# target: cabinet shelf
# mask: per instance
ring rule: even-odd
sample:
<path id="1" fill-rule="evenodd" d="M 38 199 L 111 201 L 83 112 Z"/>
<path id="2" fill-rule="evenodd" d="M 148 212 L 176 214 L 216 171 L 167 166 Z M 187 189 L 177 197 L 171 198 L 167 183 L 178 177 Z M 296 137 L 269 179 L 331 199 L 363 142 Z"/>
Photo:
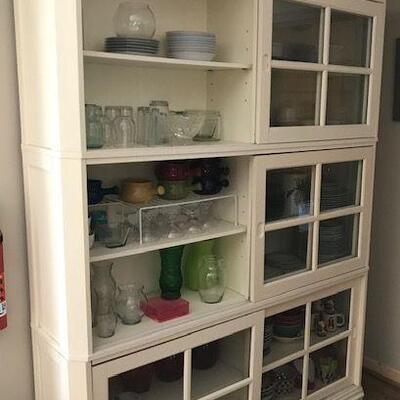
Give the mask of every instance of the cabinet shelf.
<path id="1" fill-rule="evenodd" d="M 271 349 L 270 353 L 263 357 L 263 372 L 267 372 L 298 358 L 304 356 L 304 338 L 297 340 L 292 342 L 284 343 L 279 342 L 275 340 L 271 343 Z"/>
<path id="2" fill-rule="evenodd" d="M 128 351 L 134 351 L 133 344 L 139 347 L 146 343 L 147 345 L 153 340 L 157 340 L 161 337 L 165 339 L 176 337 L 177 333 L 182 334 L 186 328 L 193 329 L 193 322 L 200 323 L 203 321 L 221 322 L 221 316 L 229 318 L 227 314 L 230 309 L 240 313 L 242 306 L 247 307 L 250 303 L 245 297 L 234 291 L 227 289 L 223 299 L 220 303 L 214 304 L 207 304 L 202 302 L 197 292 L 186 290 L 182 290 L 182 297 L 190 303 L 190 313 L 189 315 L 161 323 L 155 321 L 145 316 L 139 325 L 125 325 L 119 322 L 114 336 L 104 339 L 97 336 L 94 327 L 93 334 L 93 342 L 94 352 L 92 359 L 101 360 L 103 357 L 114 356 L 120 352 Z"/>
<path id="3" fill-rule="evenodd" d="M 155 68 L 180 69 L 186 69 L 207 71 L 230 70 L 249 70 L 253 67 L 249 64 L 212 61 L 202 61 L 192 60 L 176 59 L 164 57 L 156 57 L 139 55 L 112 53 L 85 50 L 83 53 L 85 62 L 90 63 L 96 63 L 112 65 L 119 65 L 136 67 Z"/>
<path id="4" fill-rule="evenodd" d="M 217 142 L 200 142 L 196 145 L 195 141 L 192 145 L 174 146 L 166 146 L 140 147 L 113 149 L 107 148 L 95 150 L 87 150 L 85 153 L 86 165 L 106 164 L 134 161 L 158 161 L 174 159 L 206 158 L 223 156 L 238 155 L 248 155 L 258 151 L 263 151 L 257 145 L 250 143 L 227 141 L 221 141 Z"/>
<path id="5" fill-rule="evenodd" d="M 193 369 L 192 384 L 192 399 L 200 399 L 210 392 L 214 393 L 219 390 L 227 387 L 244 379 L 238 370 L 222 362 L 217 362 L 216 365 L 209 369 L 205 370 L 199 370 Z M 183 379 L 173 382 L 161 382 L 158 378 L 154 378 L 150 391 L 141 395 L 141 399 L 146 400 L 152 400 L 162 398 L 166 400 L 173 400 L 182 398 L 183 388 Z M 208 382 L 205 387 L 204 382 Z"/>
<path id="6" fill-rule="evenodd" d="M 141 254 L 166 248 L 176 246 L 184 245 L 197 242 L 230 236 L 246 232 L 246 227 L 242 225 L 235 225 L 235 224 L 223 221 L 219 221 L 218 226 L 210 229 L 206 233 L 198 234 L 191 234 L 177 240 L 177 239 L 158 240 L 155 242 L 148 243 L 141 245 L 137 241 L 129 243 L 129 241 L 126 246 L 120 248 L 112 249 L 107 248 L 101 245 L 96 245 L 90 252 L 90 262 L 96 262 Z"/>

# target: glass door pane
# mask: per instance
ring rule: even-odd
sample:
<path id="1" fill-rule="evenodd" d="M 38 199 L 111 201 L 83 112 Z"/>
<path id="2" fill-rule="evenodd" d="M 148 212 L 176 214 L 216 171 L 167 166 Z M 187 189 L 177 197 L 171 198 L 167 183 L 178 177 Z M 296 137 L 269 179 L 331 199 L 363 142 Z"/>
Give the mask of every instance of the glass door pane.
<path id="1" fill-rule="evenodd" d="M 360 206 L 361 186 L 362 161 L 351 161 L 349 162 L 326 164 L 322 166 L 321 198 L 320 205 L 320 211 L 326 211 L 351 206 Z"/>
<path id="2" fill-rule="evenodd" d="M 249 364 L 250 346 L 251 330 L 248 329 L 219 340 L 197 347 L 192 350 L 192 399 L 198 399 L 249 377 Z"/>
<path id="3" fill-rule="evenodd" d="M 311 320 L 311 345 L 314 345 L 348 330 L 349 328 L 350 309 L 351 299 L 351 289 L 333 295 L 316 301 L 312 303 Z"/>
<path id="4" fill-rule="evenodd" d="M 372 18 L 358 15 L 332 10 L 331 17 L 330 53 L 330 64 L 364 67 L 369 67 L 370 65 Z"/>
<path id="5" fill-rule="evenodd" d="M 308 392 L 309 395 L 343 378 L 346 376 L 346 367 L 348 340 L 345 339 L 341 341 L 321 349 L 310 354 Z"/>
<path id="6" fill-rule="evenodd" d="M 264 366 L 280 360 L 287 356 L 294 354 L 304 349 L 305 310 L 305 305 L 273 316 L 265 319 L 264 328 L 264 342 L 263 353 L 264 357 L 263 364 Z"/>
<path id="7" fill-rule="evenodd" d="M 357 256 L 358 252 L 359 215 L 351 215 L 323 221 L 320 222 L 319 235 L 319 253 L 318 264 L 329 264 L 344 259 L 355 257 Z"/>
<path id="8" fill-rule="evenodd" d="M 274 127 L 291 126 L 310 126 L 319 125 L 319 113 L 320 105 L 317 101 L 317 94 L 319 96 L 319 83 L 321 74 L 316 72 L 288 70 L 280 69 L 273 69 L 271 79 L 271 107 L 270 126 Z"/>
<path id="9" fill-rule="evenodd" d="M 266 196 L 267 200 L 266 207 L 266 222 L 270 222 L 281 219 L 309 215 L 313 213 L 313 205 L 311 192 L 313 181 L 314 169 L 311 167 L 304 167 L 285 169 L 271 170 L 267 172 L 266 184 L 267 192 Z"/>
<path id="10" fill-rule="evenodd" d="M 109 400 L 125 400 L 130 398 L 128 392 L 133 396 L 138 393 L 141 400 L 156 400 L 161 398 L 175 400 L 183 399 L 183 379 L 184 357 L 183 352 L 158 361 L 154 363 L 130 370 L 112 378 L 109 381 Z"/>
<path id="11" fill-rule="evenodd" d="M 299 358 L 299 359 L 277 368 L 269 372 L 263 374 L 262 381 L 262 389 L 261 398 L 264 400 L 300 400 L 302 396 L 302 385 L 303 363 L 303 358 Z"/>
<path id="12" fill-rule="evenodd" d="M 248 398 L 249 392 L 248 387 L 246 387 L 244 388 L 234 392 L 218 398 L 220 400 L 248 400 L 249 396 Z"/>
<path id="13" fill-rule="evenodd" d="M 349 74 L 330 73 L 328 77 L 327 112 L 327 116 L 326 125 L 343 125 L 366 124 L 369 80 L 369 76 Z"/>
<path id="14" fill-rule="evenodd" d="M 312 254 L 311 249 L 313 224 L 305 224 L 288 228 L 267 232 L 265 242 L 265 257 L 264 280 L 267 281 L 277 278 L 311 269 L 311 260 Z"/>
<path id="15" fill-rule="evenodd" d="M 322 26 L 321 22 L 322 16 L 322 9 L 317 7 L 312 7 L 299 3 L 281 0 L 275 0 L 273 11 L 273 50 L 272 55 L 273 59 L 296 61 L 311 62 L 317 63 L 321 59 L 320 50 L 320 41 Z"/>

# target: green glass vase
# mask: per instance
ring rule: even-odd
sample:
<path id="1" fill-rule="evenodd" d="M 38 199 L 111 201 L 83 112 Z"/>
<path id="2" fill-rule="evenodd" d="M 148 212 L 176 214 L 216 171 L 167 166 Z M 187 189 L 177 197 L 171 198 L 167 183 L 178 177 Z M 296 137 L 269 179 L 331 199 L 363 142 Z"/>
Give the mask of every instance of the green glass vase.
<path id="1" fill-rule="evenodd" d="M 178 246 L 174 247 L 160 250 L 161 264 L 161 271 L 160 275 L 159 284 L 161 291 L 161 297 L 166 300 L 173 300 L 177 299 L 181 297 L 181 289 L 183 281 L 182 276 L 181 266 L 182 262 L 182 258 L 184 246 Z"/>
<path id="2" fill-rule="evenodd" d="M 199 287 L 199 270 L 200 270 L 203 258 L 207 256 L 213 255 L 213 251 L 215 243 L 215 240 L 209 240 L 195 243 L 185 246 L 183 266 L 183 270 L 185 287 L 189 289 L 194 291 L 198 291 Z"/>

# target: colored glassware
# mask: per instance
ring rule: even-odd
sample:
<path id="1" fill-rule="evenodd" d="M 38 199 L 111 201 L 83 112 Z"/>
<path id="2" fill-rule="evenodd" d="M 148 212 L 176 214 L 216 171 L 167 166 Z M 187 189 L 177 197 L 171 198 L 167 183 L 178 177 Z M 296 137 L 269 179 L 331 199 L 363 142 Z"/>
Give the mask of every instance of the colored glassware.
<path id="1" fill-rule="evenodd" d="M 215 257 L 213 254 L 202 258 L 202 264 L 199 273 L 199 293 L 202 301 L 206 303 L 217 303 L 221 301 L 224 295 L 226 286 L 226 274 L 223 259 Z"/>
<path id="2" fill-rule="evenodd" d="M 206 241 L 195 243 L 185 246 L 184 256 L 183 263 L 183 270 L 185 287 L 189 289 L 194 291 L 198 291 L 199 287 L 199 271 L 201 267 L 204 257 L 211 255 L 213 255 L 213 250 L 215 243 L 214 239 Z"/>
<path id="3" fill-rule="evenodd" d="M 181 269 L 182 257 L 184 246 L 178 246 L 174 247 L 160 250 L 161 264 L 161 272 L 159 282 L 160 287 L 161 291 L 161 298 L 168 300 L 172 300 L 177 299 L 181 297 L 181 289 L 183 281 Z"/>

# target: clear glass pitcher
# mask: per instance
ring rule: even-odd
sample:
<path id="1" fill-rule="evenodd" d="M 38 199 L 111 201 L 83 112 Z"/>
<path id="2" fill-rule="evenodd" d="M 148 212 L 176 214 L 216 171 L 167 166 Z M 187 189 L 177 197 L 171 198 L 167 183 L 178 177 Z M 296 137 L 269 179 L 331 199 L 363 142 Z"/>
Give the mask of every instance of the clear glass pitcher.
<path id="1" fill-rule="evenodd" d="M 144 293 L 144 287 L 135 283 L 133 284 L 120 285 L 118 288 L 118 293 L 115 299 L 115 310 L 118 315 L 123 323 L 127 325 L 133 325 L 141 322 L 142 318 L 144 314 L 141 308 L 141 303 L 147 301 L 146 295 Z"/>

